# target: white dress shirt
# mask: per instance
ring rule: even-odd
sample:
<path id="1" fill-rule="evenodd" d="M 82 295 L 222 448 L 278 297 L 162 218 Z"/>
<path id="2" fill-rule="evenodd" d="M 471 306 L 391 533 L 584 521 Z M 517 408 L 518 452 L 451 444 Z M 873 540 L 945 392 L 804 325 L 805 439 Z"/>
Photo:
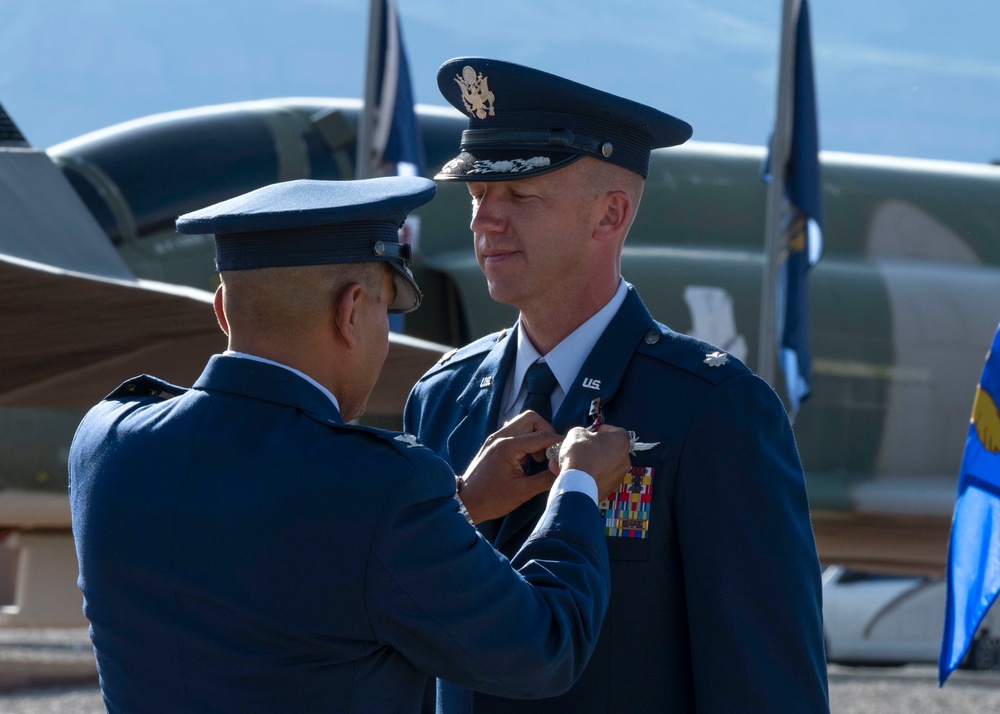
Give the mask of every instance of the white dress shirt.
<path id="1" fill-rule="evenodd" d="M 617 290 L 609 302 L 544 356 L 540 355 L 525 333 L 522 325 L 518 324 L 517 351 L 513 371 L 505 386 L 501 404 L 498 428 L 519 414 L 526 397 L 524 379 L 528 369 L 536 360 L 543 359 L 547 363 L 558 383 L 552 394 L 552 414 L 556 415 L 565 397 L 579 373 L 586 359 L 624 301 L 627 294 L 626 282 L 621 278 Z"/>

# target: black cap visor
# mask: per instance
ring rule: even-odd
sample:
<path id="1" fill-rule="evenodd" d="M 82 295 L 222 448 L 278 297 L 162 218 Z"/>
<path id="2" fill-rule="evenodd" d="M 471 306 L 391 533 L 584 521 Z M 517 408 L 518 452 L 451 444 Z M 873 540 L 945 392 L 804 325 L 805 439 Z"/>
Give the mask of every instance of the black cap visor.
<path id="1" fill-rule="evenodd" d="M 393 270 L 392 276 L 395 289 L 395 296 L 388 308 L 389 313 L 399 314 L 412 312 L 418 308 L 422 300 L 422 294 L 411 272 L 399 262 L 394 261 L 386 261 Z"/>

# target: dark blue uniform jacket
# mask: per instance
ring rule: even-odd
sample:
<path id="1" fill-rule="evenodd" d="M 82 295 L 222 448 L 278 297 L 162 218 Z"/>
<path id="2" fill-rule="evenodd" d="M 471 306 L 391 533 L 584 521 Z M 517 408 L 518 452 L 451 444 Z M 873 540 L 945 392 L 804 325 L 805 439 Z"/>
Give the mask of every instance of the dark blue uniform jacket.
<path id="1" fill-rule="evenodd" d="M 430 451 L 389 432 L 344 424 L 333 403 L 320 390 L 286 369 L 237 357 L 215 356 L 190 391 L 143 376 L 131 381 L 89 412 L 79 428 L 70 456 L 72 517 L 83 593 L 108 712 L 417 712 L 429 672 L 480 690 L 517 697 L 565 690 L 579 673 L 597 637 L 608 594 L 607 555 L 594 503 L 579 492 L 559 497 L 544 526 L 508 565 L 456 511 L 454 472 Z"/>
<path id="2" fill-rule="evenodd" d="M 781 402 L 771 388 L 736 359 L 703 342 L 673 332 L 653 320 L 631 285 L 625 302 L 592 351 L 554 419 L 557 432 L 589 423 L 588 410 L 595 396 L 604 400 L 606 422 L 634 431 L 638 441 L 653 447 L 634 451 L 631 475 L 607 505 L 608 548 L 611 559 L 612 599 L 595 653 L 578 683 L 565 696 L 518 704 L 439 683 L 439 708 L 446 712 L 718 712 L 810 713 L 827 711 L 827 681 L 822 629 L 820 574 L 797 447 Z M 507 372 L 512 368 L 516 347 L 516 329 L 482 338 L 445 358 L 416 384 L 405 410 L 405 428 L 461 472 L 496 425 Z M 545 501 L 537 497 L 500 521 L 480 525 L 501 552 L 513 554 L 530 531 Z"/>

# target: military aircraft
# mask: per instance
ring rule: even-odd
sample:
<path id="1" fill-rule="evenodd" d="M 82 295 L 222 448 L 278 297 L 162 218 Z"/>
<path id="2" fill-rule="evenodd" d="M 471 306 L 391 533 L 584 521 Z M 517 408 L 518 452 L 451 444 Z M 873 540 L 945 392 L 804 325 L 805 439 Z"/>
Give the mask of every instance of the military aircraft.
<path id="1" fill-rule="evenodd" d="M 955 487 L 975 386 L 1000 315 L 1000 167 L 822 152 L 825 255 L 810 277 L 813 371 L 812 394 L 793 423 L 804 465 L 819 551 L 825 562 L 872 570 L 930 574 L 943 573 Z M 272 182 L 297 178 L 343 179 L 354 177 L 355 139 L 360 102 L 320 98 L 288 98 L 214 106 L 158 115 L 114 126 L 50 148 L 48 152 L 135 278 L 208 292 L 215 288 L 212 236 L 181 236 L 172 229 L 175 216 Z M 766 186 L 760 179 L 764 148 L 694 142 L 654 152 L 642 206 L 625 247 L 621 272 L 637 287 L 655 316 L 674 329 L 706 339 L 756 367 Z M 513 323 L 514 310 L 491 302 L 473 254 L 469 228 L 469 200 L 464 184 L 441 184 L 435 201 L 417 210 L 409 229 L 415 252 L 414 272 L 426 295 L 422 309 L 405 317 L 405 334 L 436 344 L 456 345 Z M 0 419 L 10 420 L 3 433 L 31 433 L 4 449 L 0 469 L 5 489 L 66 489 L 65 454 L 82 403 L 63 404 L 60 390 L 31 389 L 30 373 L 23 384 L 9 374 L 0 388 Z M 466 119 L 450 110 L 418 106 L 418 121 L 425 144 L 429 176 L 454 155 Z M 103 373 L 86 397 L 96 400 L 115 383 Z M 398 410 L 374 418 L 378 425 L 399 426 Z M 29 412 L 40 420 L 29 431 L 12 423 Z"/>

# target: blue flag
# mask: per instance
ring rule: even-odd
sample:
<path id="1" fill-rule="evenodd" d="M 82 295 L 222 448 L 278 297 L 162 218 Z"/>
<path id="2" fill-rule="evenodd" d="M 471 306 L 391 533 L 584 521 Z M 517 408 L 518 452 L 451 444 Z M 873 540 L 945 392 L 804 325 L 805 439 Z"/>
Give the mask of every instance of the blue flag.
<path id="1" fill-rule="evenodd" d="M 1000 396 L 1000 327 L 998 327 L 976 390 L 970 424 L 958 482 L 957 494 L 949 546 L 947 569 L 947 595 L 941 655 L 939 661 L 939 682 L 941 686 L 962 660 L 981 621 L 1000 592 L 1000 415 L 996 406 Z"/>
<path id="2" fill-rule="evenodd" d="M 809 327 L 808 270 L 818 262 L 823 250 L 821 229 L 822 215 L 818 126 L 807 0 L 801 0 L 795 25 L 792 79 L 791 135 L 784 181 L 786 199 L 782 222 L 785 249 L 783 262 L 778 278 L 776 304 L 776 333 L 779 338 L 779 359 L 784 374 L 791 415 L 810 394 L 811 355 Z M 769 153 L 764 171 L 766 180 L 770 177 L 771 157 Z"/>
<path id="3" fill-rule="evenodd" d="M 377 163 L 387 163 L 396 164 L 396 173 L 407 175 L 422 175 L 425 163 L 423 145 L 417 125 L 410 77 L 395 0 L 383 0 L 382 25 L 380 32 L 378 78 L 375 126 L 372 144 Z"/>
<path id="4" fill-rule="evenodd" d="M 374 131 L 372 142 L 375 166 L 393 164 L 396 175 L 422 175 L 425 166 L 424 149 L 415 114 L 412 87 L 395 0 L 382 0 L 382 23 L 379 29 L 379 42 Z M 405 318 L 400 313 L 389 317 L 392 332 L 404 332 Z M 401 240 L 408 243 L 407 236 L 416 235 L 415 217 L 407 217 L 407 226 L 401 234 Z M 415 251 L 417 246 L 411 243 L 411 249 Z"/>

